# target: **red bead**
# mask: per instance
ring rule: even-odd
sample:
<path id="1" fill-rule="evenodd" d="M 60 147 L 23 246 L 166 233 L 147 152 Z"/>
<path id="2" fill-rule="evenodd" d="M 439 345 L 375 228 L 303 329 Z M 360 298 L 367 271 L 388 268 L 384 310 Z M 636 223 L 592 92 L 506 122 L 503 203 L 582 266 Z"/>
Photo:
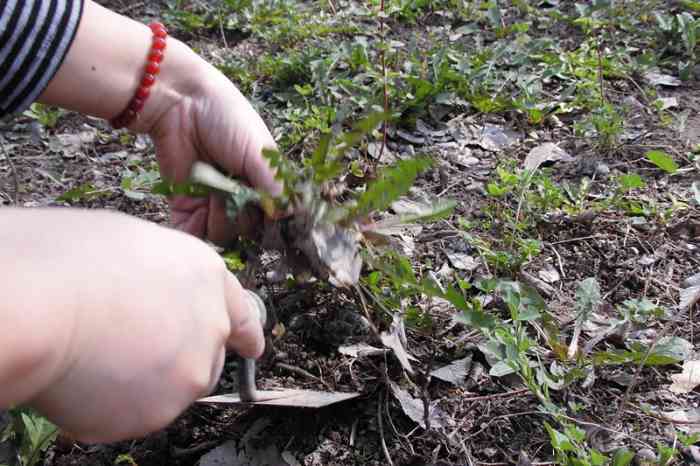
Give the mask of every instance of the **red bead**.
<path id="1" fill-rule="evenodd" d="M 138 98 L 134 98 L 130 103 L 129 107 L 127 107 L 137 113 L 142 110 L 145 104 L 144 100 Z"/>
<path id="2" fill-rule="evenodd" d="M 142 87 L 148 87 L 152 86 L 155 82 L 156 78 L 153 74 L 145 74 L 142 79 L 141 84 Z"/>
<path id="3" fill-rule="evenodd" d="M 148 58 L 148 62 L 159 63 L 163 61 L 164 55 L 162 51 L 156 50 L 152 50 Z"/>
<path id="4" fill-rule="evenodd" d="M 153 34 L 153 40 L 151 49 L 149 53 L 145 69 L 145 73 L 141 80 L 140 86 L 129 104 L 126 110 L 112 120 L 111 121 L 112 126 L 116 129 L 127 127 L 133 123 L 139 117 L 139 113 L 143 110 L 146 101 L 150 94 L 150 87 L 154 85 L 156 80 L 156 76 L 160 71 L 160 64 L 164 58 L 164 51 L 167 46 L 167 40 L 168 32 L 164 25 L 158 22 L 154 22 L 148 25 Z"/>
<path id="5" fill-rule="evenodd" d="M 150 29 L 156 37 L 161 37 L 163 38 L 167 36 L 167 30 L 162 23 L 156 22 L 149 24 Z"/>
<path id="6" fill-rule="evenodd" d="M 166 40 L 163 38 L 159 37 L 155 37 L 153 41 L 152 48 L 155 50 L 164 50 L 166 47 Z"/>
<path id="7" fill-rule="evenodd" d="M 158 74 L 160 70 L 160 66 L 158 63 L 149 61 L 146 66 L 146 73 L 153 75 L 154 75 Z"/>
<path id="8" fill-rule="evenodd" d="M 140 99 L 145 101 L 148 97 L 150 94 L 150 89 L 147 87 L 140 86 L 136 93 L 136 97 Z"/>

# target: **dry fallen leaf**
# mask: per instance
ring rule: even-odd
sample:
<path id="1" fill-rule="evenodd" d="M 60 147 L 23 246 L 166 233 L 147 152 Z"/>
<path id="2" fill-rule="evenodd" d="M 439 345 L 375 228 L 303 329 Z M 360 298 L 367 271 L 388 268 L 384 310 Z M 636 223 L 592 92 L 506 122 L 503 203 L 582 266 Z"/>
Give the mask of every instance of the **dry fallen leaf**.
<path id="1" fill-rule="evenodd" d="M 700 383 L 700 361 L 694 360 L 696 361 L 684 361 L 682 373 L 670 375 L 673 382 L 669 387 L 672 392 L 680 394 L 692 392 Z"/>
<path id="2" fill-rule="evenodd" d="M 447 257 L 454 268 L 460 270 L 473 271 L 479 267 L 480 263 L 477 259 L 464 253 L 456 252 L 450 252 L 452 253 L 447 253 Z"/>
<path id="3" fill-rule="evenodd" d="M 688 434 L 700 434 L 700 409 L 696 408 L 685 410 L 679 410 L 663 413 L 664 416 L 674 421 L 678 421 L 676 428 Z"/>
<path id="4" fill-rule="evenodd" d="M 680 290 L 680 302 L 679 307 L 682 311 L 688 309 L 697 303 L 700 299 L 700 273 L 698 273 L 685 280 L 686 287 Z"/>
<path id="5" fill-rule="evenodd" d="M 533 148 L 528 154 L 524 162 L 524 168 L 531 170 L 535 170 L 540 167 L 543 163 L 548 162 L 564 161 L 567 162 L 574 160 L 568 153 L 553 143 L 549 142 L 545 143 Z"/>
<path id="6" fill-rule="evenodd" d="M 459 386 L 463 385 L 465 382 L 472 366 L 473 355 L 471 353 L 465 358 L 457 360 L 448 365 L 435 370 L 431 372 L 431 376 L 449 383 Z"/>
<path id="7" fill-rule="evenodd" d="M 652 85 L 656 86 L 656 85 L 672 87 L 677 87 L 683 84 L 681 80 L 673 76 L 653 71 L 651 71 L 644 74 L 644 79 Z"/>
<path id="8" fill-rule="evenodd" d="M 391 391 L 394 396 L 399 402 L 404 413 L 412 420 L 425 429 L 425 409 L 423 401 L 412 397 L 408 391 L 401 389 L 395 382 L 390 382 Z M 447 416 L 438 406 L 431 406 L 429 409 L 429 420 L 431 428 L 436 428 L 445 427 Z"/>
<path id="9" fill-rule="evenodd" d="M 370 356 L 379 354 L 383 354 L 388 351 L 387 349 L 377 348 L 373 346 L 369 345 L 365 343 L 357 343 L 359 344 L 340 346 L 337 351 L 341 354 L 352 357 L 357 358 L 365 356 Z"/>
<path id="10" fill-rule="evenodd" d="M 406 342 L 404 324 L 403 320 L 400 316 L 395 315 L 389 332 L 382 332 L 380 336 L 383 345 L 392 350 L 404 369 L 411 374 L 413 374 L 413 370 L 409 360 L 415 360 L 415 358 L 406 351 L 405 340 Z"/>

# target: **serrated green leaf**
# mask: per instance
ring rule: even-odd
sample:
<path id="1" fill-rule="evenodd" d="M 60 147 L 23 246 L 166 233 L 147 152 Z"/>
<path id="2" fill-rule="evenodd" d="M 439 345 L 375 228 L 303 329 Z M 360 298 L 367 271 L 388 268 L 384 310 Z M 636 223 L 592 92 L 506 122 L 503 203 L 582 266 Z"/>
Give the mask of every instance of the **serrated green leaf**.
<path id="1" fill-rule="evenodd" d="M 357 204 L 350 214 L 351 218 L 362 218 L 375 211 L 381 211 L 387 209 L 391 203 L 406 193 L 414 183 L 418 175 L 432 166 L 432 160 L 425 158 L 415 158 L 400 161 L 394 166 L 380 173 L 377 180 L 371 184 L 363 194 L 357 199 Z"/>
<path id="2" fill-rule="evenodd" d="M 662 151 L 654 150 L 646 153 L 645 156 L 649 161 L 659 168 L 663 170 L 667 173 L 672 174 L 676 172 L 679 167 L 670 155 Z"/>
<path id="3" fill-rule="evenodd" d="M 300 178 L 300 171 L 293 163 L 281 154 L 278 150 L 265 148 L 262 152 L 263 157 L 267 160 L 270 166 L 275 172 L 275 178 L 282 182 L 284 192 L 287 197 L 293 194 L 295 185 Z"/>
<path id="4" fill-rule="evenodd" d="M 338 160 L 342 158 L 347 150 L 359 143 L 363 137 L 372 132 L 381 122 L 390 121 L 391 115 L 383 112 L 376 112 L 367 116 L 356 123 L 351 131 L 340 136 L 338 140 L 342 143 L 337 148 L 337 154 L 334 155 Z"/>

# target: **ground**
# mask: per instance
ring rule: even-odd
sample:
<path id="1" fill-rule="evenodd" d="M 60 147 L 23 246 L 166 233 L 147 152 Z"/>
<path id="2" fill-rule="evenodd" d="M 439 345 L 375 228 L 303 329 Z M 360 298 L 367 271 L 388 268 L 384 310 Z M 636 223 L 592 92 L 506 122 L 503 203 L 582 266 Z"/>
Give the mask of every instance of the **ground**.
<path id="1" fill-rule="evenodd" d="M 280 326 L 260 363 L 259 386 L 362 392 L 361 398 L 320 410 L 193 406 L 169 427 L 142 440 L 89 447 L 61 437 L 45 453 L 44 465 L 111 465 L 124 453 L 138 465 L 328 465 L 595 464 L 597 452 L 613 457 L 622 447 L 659 465 L 665 447 L 675 448 L 674 464 L 699 462 L 695 439 L 684 436 L 698 430 L 698 392 L 669 388 L 685 362 L 697 360 L 693 288 L 685 281 L 700 271 L 699 88 L 681 27 L 695 14 L 689 3 L 646 1 L 632 9 L 626 2 L 594 11 L 565 2 L 515 2 L 507 8 L 476 2 L 386 2 L 384 25 L 376 3 L 280 1 L 264 2 L 137 2 L 116 0 L 99 2 L 137 20 L 163 19 L 173 33 L 226 73 L 254 101 L 288 158 L 303 158 L 343 107 L 357 118 L 373 106 L 402 114 L 384 133 L 379 128 L 345 156 L 349 167 L 336 182 L 342 199 L 376 176 L 378 167 L 422 153 L 437 161 L 388 213 L 405 214 L 439 198 L 458 201 L 450 217 L 394 231 L 394 248 L 407 258 L 417 275 L 457 286 L 472 311 L 482 309 L 500 322 L 498 331 L 465 321 L 451 300 L 393 285 L 387 272 L 372 285 L 372 261 L 365 268 L 362 294 L 383 296 L 364 307 L 357 290 L 339 290 L 321 282 L 304 285 L 270 284 L 260 275 L 253 285 L 261 289 Z M 71 113 L 37 108 L 1 123 L 0 202 L 25 207 L 66 206 L 114 209 L 159 223 L 168 223 L 167 202 L 149 190 L 159 176 L 149 138 L 112 130 L 105 122 Z M 358 355 L 351 345 L 384 346 L 368 321 L 383 331 L 407 337 L 400 348 Z M 236 391 L 235 360 L 230 358 L 217 393 Z M 410 375 L 394 355 L 407 350 L 414 373 Z M 572 356 L 566 353 L 577 327 L 582 337 Z M 457 362 L 451 380 L 435 370 Z M 495 292 L 484 285 L 490 279 L 505 280 Z M 532 345 L 509 354 L 509 342 Z M 426 426 L 423 408 L 431 405 L 430 426 Z M 672 358 L 651 364 L 663 351 Z M 516 374 L 497 373 L 510 364 Z"/>

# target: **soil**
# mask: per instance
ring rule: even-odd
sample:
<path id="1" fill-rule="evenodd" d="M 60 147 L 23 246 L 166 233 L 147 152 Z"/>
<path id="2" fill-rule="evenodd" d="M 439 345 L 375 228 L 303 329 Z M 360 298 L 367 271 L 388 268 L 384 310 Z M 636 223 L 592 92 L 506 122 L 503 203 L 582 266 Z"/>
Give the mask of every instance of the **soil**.
<path id="1" fill-rule="evenodd" d="M 166 429 L 141 440 L 94 446 L 79 444 L 62 437 L 46 452 L 44 466 L 113 465 L 120 454 L 129 454 L 138 466 L 165 465 L 185 466 L 197 464 L 203 456 L 226 442 L 237 442 L 241 449 L 273 445 L 285 463 L 242 462 L 229 464 L 384 465 L 389 457 L 397 465 L 516 464 L 522 451 L 538 464 L 551 464 L 552 452 L 540 403 L 517 378 L 488 376 L 489 362 L 476 347 L 482 340 L 477 332 L 451 321 L 452 311 L 436 304 L 433 314 L 435 333 L 408 328 L 408 346 L 421 372 L 472 355 L 471 382 L 458 387 L 434 378 L 424 388 L 406 378 L 400 364 L 390 355 L 353 357 L 338 352 L 341 345 L 364 343 L 381 346 L 367 326 L 357 294 L 317 283 L 299 287 L 266 286 L 267 301 L 285 331 L 273 340 L 259 366 L 260 388 L 284 387 L 361 392 L 363 397 L 319 410 L 248 407 L 228 408 L 194 405 Z M 700 210 L 692 207 L 674 212 L 663 222 L 657 216 L 640 225 L 619 214 L 601 213 L 581 218 L 555 218 L 538 226 L 539 239 L 545 246 L 541 254 L 524 266 L 519 277 L 526 281 L 548 267 L 558 271 L 561 277 L 546 289 L 546 303 L 566 342 L 573 328 L 575 289 L 584 278 L 597 277 L 608 313 L 626 300 L 644 297 L 669 309 L 676 309 L 683 280 L 700 270 Z M 41 207 L 60 206 L 113 209 L 165 225 L 169 220 L 167 204 L 160 196 L 129 197 L 121 186 L 125 167 L 149 167 L 155 160 L 149 139 L 111 130 L 105 122 L 65 112 L 54 128 L 45 128 L 28 117 L 17 117 L 0 125 L 6 157 L 0 157 L 0 200 L 3 206 Z M 558 142 L 577 162 L 553 166 L 554 180 L 579 180 L 604 164 L 612 174 L 633 171 L 644 174 L 648 185 L 641 196 L 668 205 L 672 198 L 689 199 L 689 186 L 698 179 L 697 168 L 668 178 L 642 160 L 647 148 L 660 148 L 680 157 L 682 167 L 692 167 L 683 154 L 700 143 L 699 95 L 696 82 L 661 91 L 664 97 L 678 98 L 677 114 L 688 114 L 684 129 L 662 126 L 654 116 L 644 112 L 636 123 L 643 129 L 641 138 L 608 152 L 597 152 L 594 146 L 573 136 L 567 128 L 551 128 L 537 141 L 520 132 L 520 140 L 505 151 L 494 152 L 470 147 L 477 163 L 467 168 L 447 161 L 420 179 L 417 188 L 423 193 L 459 200 L 456 217 L 482 219 L 487 198 L 483 189 L 501 159 L 514 156 L 523 161 L 530 149 L 546 140 Z M 670 374 L 679 372 L 680 365 L 645 369 L 635 375 L 636 366 L 599 366 L 595 383 L 586 389 L 578 385 L 551 394 L 559 405 L 580 405 L 579 418 L 591 443 L 605 449 L 614 440 L 635 451 L 660 441 L 669 443 L 672 424 L 659 413 L 699 405 L 698 394 L 677 395 L 667 390 Z M 477 255 L 448 221 L 426 226 L 415 237 L 414 263 L 439 271 L 455 251 Z M 418 399 L 423 392 L 444 413 L 437 425 L 425 430 L 407 416 L 391 390 L 391 382 L 407 387 Z M 100 2 L 143 21 L 156 14 L 159 3 L 123 1 Z M 669 321 L 667 333 L 688 339 L 696 348 L 698 327 L 692 312 Z M 216 393 L 236 391 L 236 359 L 230 358 Z M 194 37 L 175 31 L 175 35 L 211 52 L 219 37 Z M 67 191 L 90 184 L 95 194 L 68 202 L 56 200 Z M 87 132 L 89 142 L 68 147 L 55 142 L 62 136 Z M 261 46 L 233 36 L 231 47 L 246 52 Z M 479 234 L 499 244 L 503 229 L 498 224 Z M 467 281 L 490 272 L 482 266 L 462 273 Z M 488 122 L 519 131 L 516 122 L 498 117 Z M 619 99 L 632 91 L 621 82 L 611 88 Z M 402 152 L 408 144 L 395 135 L 389 148 Z M 621 407 L 631 377 L 637 381 L 625 406 Z M 606 193 L 604 176 L 596 183 L 600 193 Z M 662 331 L 660 323 L 648 329 L 652 336 Z M 425 143 L 419 149 L 428 153 L 435 147 Z M 647 412 L 639 407 L 644 404 L 654 407 Z"/>

